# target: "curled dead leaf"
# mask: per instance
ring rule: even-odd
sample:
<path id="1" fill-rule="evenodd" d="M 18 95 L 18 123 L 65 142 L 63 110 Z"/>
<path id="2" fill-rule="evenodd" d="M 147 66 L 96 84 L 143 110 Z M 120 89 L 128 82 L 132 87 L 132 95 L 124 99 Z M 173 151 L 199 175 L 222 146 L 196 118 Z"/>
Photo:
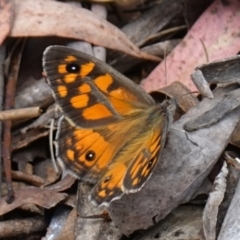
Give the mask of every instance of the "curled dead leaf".
<path id="1" fill-rule="evenodd" d="M 15 191 L 15 199 L 12 204 L 8 204 L 6 201 L 6 197 L 2 197 L 0 200 L 0 215 L 7 213 L 12 210 L 25 204 L 35 204 L 37 205 L 48 209 L 55 206 L 58 202 L 62 201 L 66 196 L 68 194 L 64 193 L 58 193 L 54 191 L 50 191 L 46 189 L 42 189 L 33 187 L 26 187 L 26 188 Z"/>
<path id="2" fill-rule="evenodd" d="M 22 1 L 20 0 L 16 0 L 15 20 L 13 26 L 10 36 L 15 37 L 44 36 L 57 36 L 84 40 L 93 44 L 120 51 L 138 57 L 156 61 L 160 61 L 161 59 L 155 56 L 142 52 L 127 38 L 125 34 L 112 24 L 88 10 L 65 3 L 53 1 L 29 0 Z"/>

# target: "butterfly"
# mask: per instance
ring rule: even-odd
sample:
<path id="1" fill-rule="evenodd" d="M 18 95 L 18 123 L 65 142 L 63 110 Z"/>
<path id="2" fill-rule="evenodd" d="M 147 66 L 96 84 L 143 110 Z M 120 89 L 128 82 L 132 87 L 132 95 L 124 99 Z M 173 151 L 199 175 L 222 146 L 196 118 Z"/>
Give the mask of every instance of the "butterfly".
<path id="1" fill-rule="evenodd" d="M 120 199 L 122 195 L 140 191 L 153 172 L 164 147 L 170 120 L 175 105 L 166 101 L 161 104 L 155 102 L 152 97 L 139 86 L 121 74 L 105 63 L 91 56 L 73 49 L 62 46 L 49 46 L 43 53 L 43 67 L 46 78 L 55 99 L 62 113 L 62 117 L 58 121 L 56 137 L 56 156 L 62 168 L 68 171 L 79 179 L 95 184 L 88 198 L 96 206 L 108 206 L 112 201 Z"/>

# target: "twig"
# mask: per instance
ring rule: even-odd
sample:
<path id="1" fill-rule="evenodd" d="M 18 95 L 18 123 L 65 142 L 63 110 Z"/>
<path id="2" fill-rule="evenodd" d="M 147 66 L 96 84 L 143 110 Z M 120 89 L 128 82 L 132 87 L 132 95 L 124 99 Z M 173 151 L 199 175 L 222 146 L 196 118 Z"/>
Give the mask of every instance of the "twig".
<path id="1" fill-rule="evenodd" d="M 0 111 L 0 121 L 9 120 L 15 120 L 25 118 L 33 118 L 39 116 L 41 114 L 41 110 L 40 107 L 29 107 L 31 108 L 14 109 L 10 110 Z"/>
<path id="2" fill-rule="evenodd" d="M 13 179 L 22 181 L 27 182 L 35 186 L 41 187 L 40 186 L 44 185 L 44 179 L 36 175 L 33 175 L 29 174 L 19 171 L 12 171 L 14 170 L 11 171 L 12 177 Z"/>
<path id="3" fill-rule="evenodd" d="M 8 120 L 4 122 L 3 143 L 3 148 L 2 155 L 4 163 L 6 179 L 8 191 L 8 194 L 6 200 L 9 204 L 13 202 L 14 200 L 14 192 L 12 184 L 11 171 L 11 133 L 12 121 Z M 16 87 L 16 83 L 20 65 L 20 62 L 25 41 L 21 43 L 18 49 L 13 56 L 12 61 L 12 62 L 9 66 L 9 73 L 6 88 L 6 90 L 4 108 L 6 110 L 8 110 L 12 108 L 14 104 L 15 95 Z"/>
<path id="4" fill-rule="evenodd" d="M 3 97 L 4 81 L 4 74 L 3 65 L 5 58 L 6 53 L 6 49 L 5 45 L 1 45 L 3 46 L 0 46 L 0 110 L 2 110 L 3 101 Z M 2 189 L 1 184 L 2 186 L 2 158 L 0 157 L 0 189 Z M 0 142 L 2 142 L 2 124 L 0 121 Z M 0 156 L 3 156 L 2 155 L 2 146 L 0 143 Z M 2 196 L 2 194 L 0 190 L 0 199 Z"/>
<path id="5" fill-rule="evenodd" d="M 169 29 L 164 30 L 160 32 L 156 33 L 153 34 L 144 39 L 137 44 L 138 47 L 142 46 L 148 42 L 148 41 L 153 40 L 157 38 L 159 38 L 170 33 L 174 33 L 178 31 L 186 29 L 188 27 L 185 25 L 181 25 L 183 26 L 173 27 Z"/>

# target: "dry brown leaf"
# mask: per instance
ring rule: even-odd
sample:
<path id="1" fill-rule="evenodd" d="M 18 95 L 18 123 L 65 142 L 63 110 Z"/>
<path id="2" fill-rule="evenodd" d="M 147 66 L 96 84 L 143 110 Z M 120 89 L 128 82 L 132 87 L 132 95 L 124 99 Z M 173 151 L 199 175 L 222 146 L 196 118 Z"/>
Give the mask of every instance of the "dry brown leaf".
<path id="1" fill-rule="evenodd" d="M 62 201 L 66 196 L 68 194 L 62 193 L 58 193 L 54 191 L 50 191 L 46 189 L 42 189 L 33 187 L 26 187 L 26 188 L 15 191 L 15 199 L 12 204 L 8 204 L 6 201 L 6 197 L 2 197 L 0 200 L 0 215 L 7 213 L 12 210 L 25 204 L 35 204 L 37 205 L 48 209 L 55 206 L 58 202 Z"/>
<path id="2" fill-rule="evenodd" d="M 11 29 L 13 23 L 14 17 L 14 1 L 10 0 L 0 0 L 0 17 L 1 15 L 0 22 L 0 45 L 1 45 L 9 33 Z"/>
<path id="3" fill-rule="evenodd" d="M 12 145 L 12 150 L 17 150 L 26 146 L 27 146 L 34 141 L 38 140 L 39 139 L 48 135 L 49 134 L 49 130 L 47 129 L 33 129 L 24 134 L 18 134 L 15 136 L 13 136 Z"/>
<path id="4" fill-rule="evenodd" d="M 70 188 L 75 182 L 76 180 L 76 178 L 75 178 L 69 174 L 67 174 L 67 176 L 66 174 L 62 180 L 57 182 L 57 183 L 47 186 L 46 187 L 47 189 L 56 191 L 58 192 L 63 191 Z"/>
<path id="5" fill-rule="evenodd" d="M 83 40 L 93 44 L 120 51 L 140 58 L 144 58 L 157 61 L 162 60 L 157 57 L 140 51 L 126 36 L 123 32 L 109 22 L 86 9 L 76 7 L 75 5 L 55 1 L 27 0 L 24 1 L 16 0 L 16 14 L 14 24 L 10 36 L 15 37 L 44 36 L 57 36 Z"/>

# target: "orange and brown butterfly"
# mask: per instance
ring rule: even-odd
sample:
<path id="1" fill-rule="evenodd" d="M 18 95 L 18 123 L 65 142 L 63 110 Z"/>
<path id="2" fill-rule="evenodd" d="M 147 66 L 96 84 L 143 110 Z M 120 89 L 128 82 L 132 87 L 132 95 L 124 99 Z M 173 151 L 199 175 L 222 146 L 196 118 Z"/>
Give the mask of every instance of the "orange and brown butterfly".
<path id="1" fill-rule="evenodd" d="M 56 101 L 63 114 L 59 121 L 56 136 L 56 154 L 61 166 L 80 179 L 95 184 L 89 196 L 90 201 L 99 206 L 108 206 L 110 202 L 120 198 L 125 193 L 137 192 L 142 188 L 151 175 L 161 154 L 165 141 L 168 129 L 171 108 L 168 103 L 158 104 L 140 87 L 105 63 L 87 54 L 62 46 L 50 46 L 45 50 L 43 58 L 43 68 Z"/>

